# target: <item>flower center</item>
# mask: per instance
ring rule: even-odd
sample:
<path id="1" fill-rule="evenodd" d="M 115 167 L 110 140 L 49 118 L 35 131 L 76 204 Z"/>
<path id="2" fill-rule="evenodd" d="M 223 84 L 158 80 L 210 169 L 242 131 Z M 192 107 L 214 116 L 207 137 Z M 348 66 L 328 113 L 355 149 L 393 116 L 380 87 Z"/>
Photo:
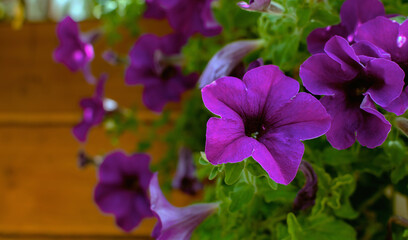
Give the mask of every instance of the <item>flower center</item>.
<path id="1" fill-rule="evenodd" d="M 264 119 L 262 118 L 251 118 L 244 122 L 245 130 L 245 135 L 252 138 L 257 139 L 261 137 L 266 131 L 266 127 L 264 123 Z"/>
<path id="2" fill-rule="evenodd" d="M 127 190 L 134 191 L 132 192 L 142 193 L 144 192 L 142 186 L 141 188 L 139 180 L 137 176 L 124 176 L 123 183 L 123 188 L 125 188 Z"/>
<path id="3" fill-rule="evenodd" d="M 359 75 L 349 83 L 344 85 L 344 91 L 346 94 L 347 98 L 347 102 L 350 104 L 357 104 L 359 105 L 362 101 L 364 97 L 364 94 L 369 88 L 374 87 L 377 85 L 378 80 L 373 77 L 363 74 L 365 75 L 360 74 L 362 75 Z"/>
<path id="4" fill-rule="evenodd" d="M 160 78 L 164 81 L 166 81 L 170 79 L 176 75 L 177 75 L 177 71 L 175 67 L 171 66 L 166 66 L 161 73 Z"/>

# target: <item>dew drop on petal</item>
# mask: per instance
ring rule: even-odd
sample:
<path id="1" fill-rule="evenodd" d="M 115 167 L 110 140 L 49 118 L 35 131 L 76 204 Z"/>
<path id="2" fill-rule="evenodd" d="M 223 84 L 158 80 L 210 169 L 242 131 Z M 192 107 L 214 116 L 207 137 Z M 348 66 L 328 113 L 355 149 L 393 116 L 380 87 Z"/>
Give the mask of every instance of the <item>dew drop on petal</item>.
<path id="1" fill-rule="evenodd" d="M 400 48 L 405 44 L 406 40 L 407 40 L 405 36 L 398 36 L 397 41 L 397 46 Z"/>

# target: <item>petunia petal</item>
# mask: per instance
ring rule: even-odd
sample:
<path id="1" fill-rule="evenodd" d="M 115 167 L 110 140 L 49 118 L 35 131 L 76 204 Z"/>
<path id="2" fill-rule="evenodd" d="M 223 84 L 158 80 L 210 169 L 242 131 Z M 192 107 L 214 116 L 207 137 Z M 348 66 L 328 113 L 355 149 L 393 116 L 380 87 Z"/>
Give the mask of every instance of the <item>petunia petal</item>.
<path id="1" fill-rule="evenodd" d="M 339 36 L 343 37 L 347 37 L 348 35 L 347 29 L 342 25 L 338 24 L 339 25 L 330 26 L 323 28 L 318 28 L 314 30 L 308 35 L 307 40 L 308 51 L 312 54 L 323 53 L 324 51 L 324 47 L 327 41 L 332 37 L 336 35 Z"/>
<path id="2" fill-rule="evenodd" d="M 408 108 L 408 89 L 406 86 L 405 88 L 402 92 L 401 95 L 394 100 L 386 107 L 384 107 L 384 109 L 390 112 L 392 112 L 398 115 L 401 115 L 405 113 Z"/>
<path id="3" fill-rule="evenodd" d="M 347 40 L 343 38 L 338 36 L 334 36 L 325 44 L 324 50 L 328 56 L 337 62 L 340 63 L 341 67 L 345 73 L 349 76 L 355 76 L 362 67 L 359 59 L 352 48 Z"/>
<path id="4" fill-rule="evenodd" d="M 378 16 L 384 16 L 385 12 L 383 4 L 378 0 L 348 0 L 343 3 L 340 11 L 340 15 L 342 23 L 347 29 L 349 33 L 354 33 L 358 26 L 367 21 L 373 19 Z"/>

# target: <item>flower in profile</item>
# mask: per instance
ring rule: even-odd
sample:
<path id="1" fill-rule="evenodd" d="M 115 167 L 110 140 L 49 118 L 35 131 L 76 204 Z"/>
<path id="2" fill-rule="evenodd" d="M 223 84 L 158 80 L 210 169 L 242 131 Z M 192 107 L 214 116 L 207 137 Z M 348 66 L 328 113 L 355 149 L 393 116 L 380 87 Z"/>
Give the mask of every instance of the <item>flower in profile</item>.
<path id="1" fill-rule="evenodd" d="M 193 155 L 190 149 L 186 147 L 182 147 L 179 151 L 179 156 L 177 168 L 175 177 L 173 178 L 172 185 L 174 189 L 179 189 L 183 192 L 191 195 L 195 194 L 203 188 L 203 186 L 198 180 L 195 172 L 195 168 L 193 160 Z"/>
<path id="2" fill-rule="evenodd" d="M 151 209 L 154 215 L 158 220 L 158 221 L 152 233 L 152 237 L 158 240 L 168 240 L 173 239 L 182 240 L 186 240 L 190 239 L 192 233 L 197 226 L 206 218 L 217 210 L 219 203 L 210 203 L 196 204 L 180 208 L 172 206 L 166 199 L 161 191 L 158 181 L 157 173 L 155 173 L 152 178 L 149 187 L 151 205 Z"/>
<path id="3" fill-rule="evenodd" d="M 241 161 L 251 156 L 255 159 L 269 175 L 271 179 L 280 184 L 289 184 L 295 177 L 304 152 L 304 144 L 300 141 L 318 137 L 326 133 L 330 126 L 330 117 L 318 100 L 308 93 L 298 93 L 299 85 L 297 81 L 284 75 L 277 66 L 266 65 L 252 69 L 244 75 L 243 80 L 233 77 L 224 77 L 216 80 L 202 89 L 202 96 L 205 106 L 212 112 L 222 118 L 213 117 L 208 121 L 207 126 L 205 152 L 208 160 L 213 164 L 233 163 Z"/>
<path id="4" fill-rule="evenodd" d="M 263 42 L 262 40 L 258 39 L 254 40 L 242 40 L 233 42 L 225 46 L 220 50 L 211 58 L 201 76 L 199 80 L 199 87 L 202 88 L 219 78 L 230 75 L 236 67 L 240 67 L 239 65 L 244 57 L 253 51 L 261 47 Z"/>
<path id="5" fill-rule="evenodd" d="M 244 10 L 249 11 L 261 12 L 273 14 L 281 14 L 283 11 L 283 7 L 279 4 L 270 0 L 250 0 L 249 3 L 242 1 L 237 3 L 238 6 Z"/>
<path id="6" fill-rule="evenodd" d="M 304 210 L 314 205 L 318 188 L 318 179 L 316 174 L 311 164 L 304 160 L 301 163 L 299 168 L 303 173 L 305 177 L 306 181 L 303 187 L 298 192 L 294 201 L 293 207 L 295 211 L 300 210 Z"/>
<path id="7" fill-rule="evenodd" d="M 54 52 L 54 57 L 55 61 L 62 63 L 67 66 L 70 71 L 75 72 L 80 70 L 83 71 L 85 77 L 88 82 L 93 84 L 95 80 L 90 72 L 90 63 L 94 57 L 94 50 L 92 44 L 93 41 L 99 36 L 99 32 L 94 32 L 90 34 L 86 35 L 80 34 L 79 30 L 78 25 L 71 17 L 67 16 L 58 24 L 57 29 L 57 34 L 60 44 Z"/>
<path id="8" fill-rule="evenodd" d="M 107 155 L 100 166 L 98 172 L 99 180 L 94 192 L 94 200 L 102 212 L 114 215 L 118 226 L 125 231 L 128 232 L 138 226 L 142 219 L 148 217 L 152 217 L 153 213 L 150 209 L 150 203 L 147 192 L 152 175 L 152 173 L 149 169 L 150 157 L 146 154 L 135 154 L 128 156 L 124 153 L 120 151 L 116 151 Z"/>
<path id="9" fill-rule="evenodd" d="M 200 33 L 207 37 L 218 35 L 222 31 L 222 27 L 217 23 L 213 15 L 211 5 L 214 0 L 149 0 L 147 3 L 147 9 L 144 17 L 161 19 L 165 16 L 168 20 L 172 28 L 177 32 L 189 37 L 196 33 Z"/>
<path id="10" fill-rule="evenodd" d="M 385 12 L 383 4 L 378 0 L 346 0 L 343 4 L 341 8 L 340 13 L 341 23 L 337 25 L 325 27 L 326 28 L 318 28 L 311 32 L 307 38 L 307 43 L 309 52 L 313 54 L 318 53 L 323 53 L 326 42 L 332 37 L 336 35 L 342 37 L 346 39 L 353 44 L 356 31 L 359 26 L 364 23 L 378 16 L 385 16 Z"/>
<path id="11" fill-rule="evenodd" d="M 305 61 L 300 68 L 300 76 L 306 89 L 317 95 L 326 95 L 320 100 L 332 118 L 331 128 L 326 135 L 328 140 L 335 149 L 344 149 L 350 147 L 357 139 L 360 144 L 369 148 L 375 148 L 384 142 L 390 130 L 391 125 L 375 107 L 375 103 L 382 107 L 386 107 L 401 94 L 404 83 L 404 72 L 397 64 L 389 60 L 389 55 L 368 42 L 360 42 L 350 46 L 347 40 L 336 35 L 328 41 L 325 47 L 325 53 L 315 54 Z"/>
<path id="12" fill-rule="evenodd" d="M 183 75 L 181 69 L 178 65 L 181 59 L 180 50 L 186 40 L 181 34 L 171 34 L 160 38 L 151 34 L 147 34 L 140 37 L 130 52 L 130 64 L 126 71 L 125 78 L 125 82 L 130 85 L 140 84 L 144 85 L 143 96 L 143 103 L 151 110 L 157 112 L 161 112 L 165 104 L 171 101 L 179 101 L 182 93 L 194 87 L 198 79 L 198 74 Z"/>
<path id="13" fill-rule="evenodd" d="M 408 35 L 408 21 L 406 21 L 401 24 L 384 17 L 378 17 L 360 26 L 356 35 L 356 41 L 369 41 L 390 54 L 391 60 L 397 63 L 404 71 L 406 77 L 408 74 L 408 45 L 407 41 Z M 408 108 L 408 89 L 406 86 L 400 96 L 396 99 L 388 106 L 385 109 L 400 115 L 404 113 Z M 407 85 L 408 83 L 407 77 L 405 80 L 405 85 Z"/>
<path id="14" fill-rule="evenodd" d="M 81 142 L 85 142 L 87 138 L 88 133 L 91 127 L 99 125 L 102 122 L 106 112 L 104 108 L 104 89 L 105 83 L 107 79 L 107 75 L 103 74 L 99 79 L 96 88 L 94 96 L 90 98 L 85 98 L 80 101 L 80 105 L 83 110 L 83 116 L 82 121 L 75 126 L 72 131 L 77 140 Z"/>

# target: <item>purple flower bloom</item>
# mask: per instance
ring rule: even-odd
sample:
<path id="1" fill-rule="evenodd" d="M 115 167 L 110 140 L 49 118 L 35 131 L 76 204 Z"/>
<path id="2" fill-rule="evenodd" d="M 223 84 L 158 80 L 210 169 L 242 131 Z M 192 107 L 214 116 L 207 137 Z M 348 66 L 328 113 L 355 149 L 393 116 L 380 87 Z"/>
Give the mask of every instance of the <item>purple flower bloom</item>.
<path id="1" fill-rule="evenodd" d="M 90 73 L 90 68 L 89 64 L 94 57 L 94 51 L 92 46 L 91 41 L 95 40 L 97 33 L 88 35 L 90 36 L 81 35 L 78 28 L 78 24 L 74 21 L 68 16 L 58 24 L 57 29 L 57 35 L 60 41 L 60 44 L 54 52 L 54 57 L 55 61 L 62 63 L 68 67 L 73 73 L 79 70 L 83 71 L 86 78 L 89 83 L 94 83 L 95 79 L 93 77 Z"/>
<path id="2" fill-rule="evenodd" d="M 256 40 L 242 40 L 231 43 L 225 46 L 214 55 L 208 63 L 200 78 L 199 83 L 199 87 L 202 88 L 221 77 L 228 76 L 239 64 L 246 55 L 253 51 L 262 46 L 263 41 L 258 39 Z"/>
<path id="3" fill-rule="evenodd" d="M 278 4 L 274 2 L 271 2 L 271 0 L 249 0 L 249 4 L 243 1 L 237 3 L 237 5 L 243 9 L 243 10 L 261 12 L 277 14 L 279 14 L 283 12 L 283 7 Z"/>
<path id="4" fill-rule="evenodd" d="M 96 87 L 95 93 L 93 97 L 89 98 L 85 98 L 80 101 L 80 105 L 83 110 L 83 116 L 82 121 L 75 126 L 72 131 L 77 140 L 81 142 L 85 142 L 87 138 L 88 133 L 91 127 L 99 125 L 102 122 L 105 115 L 104 104 L 104 89 L 105 83 L 107 79 L 107 75 L 105 74 L 100 77 L 100 78 Z"/>
<path id="5" fill-rule="evenodd" d="M 304 185 L 300 191 L 298 192 L 294 201 L 293 207 L 295 211 L 300 210 L 304 210 L 314 205 L 318 188 L 318 179 L 316 174 L 311 164 L 303 160 L 301 163 L 299 168 L 303 173 L 305 177 L 306 181 Z"/>
<path id="6" fill-rule="evenodd" d="M 150 202 L 147 193 L 150 181 L 152 177 L 152 173 L 149 168 L 150 157 L 146 154 L 135 154 L 128 156 L 118 150 L 107 155 L 99 168 L 99 181 L 94 192 L 94 200 L 102 212 L 113 214 L 116 219 L 116 224 L 127 233 L 138 226 L 142 219 L 148 217 L 154 216 L 150 209 Z"/>
<path id="7" fill-rule="evenodd" d="M 211 3 L 215 0 L 149 0 L 147 6 L 145 17 L 161 19 L 165 15 L 173 29 L 177 32 L 183 34 L 187 37 L 194 35 L 196 33 L 200 33 L 203 35 L 208 37 L 217 35 L 222 31 L 222 27 L 218 24 L 214 18 L 211 7 Z"/>
<path id="8" fill-rule="evenodd" d="M 312 95 L 305 93 L 298 93 L 299 85 L 297 81 L 284 75 L 277 66 L 266 65 L 252 69 L 245 74 L 242 80 L 232 77 L 223 77 L 208 85 L 202 89 L 202 95 L 205 106 L 212 112 L 222 118 L 211 118 L 207 124 L 205 153 L 209 161 L 213 164 L 232 163 L 239 162 L 251 156 L 260 164 L 274 181 L 281 184 L 289 184 L 295 177 L 304 152 L 304 144 L 300 141 L 318 137 L 324 134 L 330 127 L 330 118 L 323 106 Z"/>
<path id="9" fill-rule="evenodd" d="M 327 95 L 320 100 L 332 118 L 331 128 L 326 135 L 328 140 L 335 149 L 344 149 L 350 147 L 357 139 L 361 145 L 371 148 L 375 148 L 384 142 L 390 130 L 390 124 L 376 108 L 374 102 L 384 108 L 402 93 L 404 73 L 397 64 L 387 59 L 389 55 L 368 42 L 360 42 L 350 46 L 347 40 L 336 35 L 327 42 L 324 53 L 314 55 L 305 61 L 300 68 L 300 76 L 306 89 L 317 95 Z"/>
<path id="10" fill-rule="evenodd" d="M 359 29 L 356 35 L 356 41 L 368 41 L 374 44 L 390 54 L 391 60 L 397 63 L 404 71 L 406 77 L 408 74 L 408 46 L 407 42 L 408 32 L 408 20 L 401 24 L 384 17 L 378 17 L 362 25 Z M 384 108 L 387 110 L 393 112 L 399 115 L 403 114 L 408 108 L 408 89 L 406 86 L 401 95 L 388 106 Z M 407 78 L 405 78 L 405 84 L 407 84 L 408 82 Z"/>
<path id="11" fill-rule="evenodd" d="M 179 152 L 179 157 L 177 169 L 176 174 L 172 182 L 172 188 L 179 189 L 183 192 L 191 195 L 195 194 L 203 188 L 203 186 L 196 177 L 192 151 L 186 147 L 182 147 Z"/>
<path id="12" fill-rule="evenodd" d="M 151 201 L 151 209 L 158 221 L 152 233 L 152 237 L 158 240 L 169 240 L 173 239 L 182 240 L 186 240 L 190 239 L 192 233 L 197 226 L 206 218 L 217 210 L 219 203 L 212 203 L 196 204 L 180 208 L 172 206 L 166 199 L 160 189 L 158 181 L 157 172 L 153 176 L 149 186 L 150 197 Z"/>
<path id="13" fill-rule="evenodd" d="M 151 111 L 161 112 L 166 103 L 172 101 L 179 101 L 182 93 L 194 87 L 198 78 L 198 74 L 191 74 L 187 76 L 183 75 L 180 67 L 175 66 L 180 59 L 180 51 L 186 39 L 182 36 L 178 34 L 173 34 L 160 38 L 154 35 L 147 34 L 140 37 L 130 52 L 130 56 L 131 62 L 126 71 L 125 78 L 126 83 L 130 85 L 139 84 L 144 85 L 143 98 L 144 103 Z"/>
<path id="14" fill-rule="evenodd" d="M 325 27 L 326 28 L 318 28 L 311 32 L 307 38 L 308 49 L 311 54 L 320 53 L 324 52 L 324 47 L 327 41 L 332 37 L 336 35 L 340 36 L 346 39 L 351 43 L 353 43 L 356 30 L 363 23 L 373 19 L 378 16 L 385 16 L 385 12 L 383 4 L 378 0 L 346 0 L 343 4 L 341 8 L 340 13 L 341 23 L 337 25 Z"/>

